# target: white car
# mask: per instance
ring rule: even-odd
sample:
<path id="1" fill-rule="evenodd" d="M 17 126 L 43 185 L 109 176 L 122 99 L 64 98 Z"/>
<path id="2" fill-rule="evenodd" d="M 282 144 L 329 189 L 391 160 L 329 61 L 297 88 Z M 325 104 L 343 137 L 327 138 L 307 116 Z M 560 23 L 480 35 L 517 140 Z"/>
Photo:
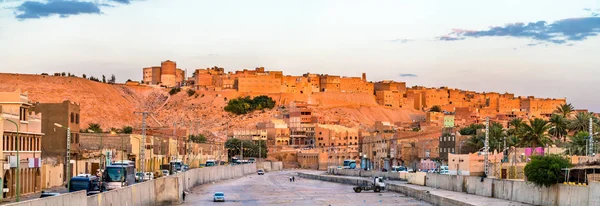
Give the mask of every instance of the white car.
<path id="1" fill-rule="evenodd" d="M 146 181 L 154 179 L 154 173 L 150 172 L 145 172 L 144 175 L 144 181 Z"/>
<path id="2" fill-rule="evenodd" d="M 162 175 L 165 176 L 165 177 L 170 175 L 169 172 L 169 170 L 162 170 L 160 171 L 164 174 Z"/>

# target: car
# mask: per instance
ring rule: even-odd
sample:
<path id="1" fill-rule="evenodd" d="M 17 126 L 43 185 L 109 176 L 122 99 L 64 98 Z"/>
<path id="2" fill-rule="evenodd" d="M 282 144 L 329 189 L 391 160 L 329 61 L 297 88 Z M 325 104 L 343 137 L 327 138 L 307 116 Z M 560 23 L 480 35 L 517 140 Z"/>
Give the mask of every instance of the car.
<path id="1" fill-rule="evenodd" d="M 264 175 L 264 170 L 260 169 L 257 171 L 258 175 Z"/>
<path id="2" fill-rule="evenodd" d="M 168 176 L 169 176 L 169 170 L 161 170 L 161 171 L 164 177 L 165 175 L 165 177 Z"/>
<path id="3" fill-rule="evenodd" d="M 225 197 L 223 192 L 217 192 L 214 194 L 213 201 L 216 202 L 225 202 Z"/>
<path id="4" fill-rule="evenodd" d="M 154 179 L 154 173 L 150 172 L 146 172 L 145 171 L 143 180 L 146 181 Z"/>
<path id="5" fill-rule="evenodd" d="M 138 182 L 143 182 L 145 180 L 144 175 L 144 173 L 142 172 L 137 172 L 135 175 L 135 181 Z"/>
<path id="6" fill-rule="evenodd" d="M 40 198 L 51 197 L 60 195 L 60 193 L 50 193 L 42 191 L 41 196 L 40 194 Z"/>

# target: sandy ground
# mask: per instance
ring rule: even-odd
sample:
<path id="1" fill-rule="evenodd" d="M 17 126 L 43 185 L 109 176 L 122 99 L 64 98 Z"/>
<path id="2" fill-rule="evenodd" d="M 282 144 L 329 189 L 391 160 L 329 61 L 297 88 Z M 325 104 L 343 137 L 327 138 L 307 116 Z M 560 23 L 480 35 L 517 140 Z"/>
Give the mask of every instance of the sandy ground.
<path id="1" fill-rule="evenodd" d="M 390 192 L 375 193 L 370 191 L 369 192 L 355 193 L 352 189 L 353 186 L 314 180 L 304 179 L 296 177 L 294 182 L 289 182 L 289 177 L 296 173 L 293 171 L 268 172 L 263 176 L 253 175 L 231 180 L 202 185 L 195 188 L 186 197 L 184 205 L 430 205 L 430 204 L 410 198 L 398 193 Z M 215 192 L 224 192 L 226 201 L 215 203 L 212 198 Z"/>

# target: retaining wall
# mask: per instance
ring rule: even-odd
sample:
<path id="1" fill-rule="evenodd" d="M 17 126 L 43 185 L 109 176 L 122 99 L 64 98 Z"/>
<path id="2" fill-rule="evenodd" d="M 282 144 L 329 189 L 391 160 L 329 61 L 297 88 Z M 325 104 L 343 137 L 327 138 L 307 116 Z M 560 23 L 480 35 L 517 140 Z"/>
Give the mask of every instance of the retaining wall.
<path id="1" fill-rule="evenodd" d="M 12 206 L 56 206 L 71 205 L 82 206 L 86 205 L 86 191 L 78 191 L 80 192 L 75 192 L 67 194 L 52 197 L 48 197 L 41 199 L 35 199 L 16 203 L 6 204 Z"/>
<path id="2" fill-rule="evenodd" d="M 440 196 L 429 193 L 427 190 L 420 190 L 396 184 L 386 183 L 386 190 L 389 191 L 401 193 L 413 198 L 425 201 L 431 203 L 435 205 L 454 206 L 470 206 L 471 204 L 466 203 Z M 333 182 L 344 184 L 354 185 L 365 184 L 370 184 L 371 180 L 354 179 L 342 177 L 332 176 L 326 176 L 302 173 L 298 173 L 299 177 L 310 179 Z"/>
<path id="3" fill-rule="evenodd" d="M 357 169 L 344 169 L 330 168 L 328 171 L 329 174 L 339 175 L 350 176 L 371 177 L 384 177 L 385 179 L 396 180 L 404 180 L 408 179 L 404 176 L 408 173 L 388 172 L 374 171 L 372 170 L 368 171 Z"/>

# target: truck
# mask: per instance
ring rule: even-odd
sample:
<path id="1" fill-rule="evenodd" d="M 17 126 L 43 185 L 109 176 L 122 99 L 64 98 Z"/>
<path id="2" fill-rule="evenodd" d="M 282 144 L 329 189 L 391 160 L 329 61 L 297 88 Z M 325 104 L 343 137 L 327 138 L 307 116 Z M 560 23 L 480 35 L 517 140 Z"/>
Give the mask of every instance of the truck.
<path id="1" fill-rule="evenodd" d="M 373 181 L 371 184 L 365 185 L 360 185 L 352 188 L 356 193 L 360 193 L 362 191 L 367 191 L 372 190 L 377 193 L 383 191 L 381 190 L 385 190 L 385 184 L 383 181 L 383 177 L 374 177 Z"/>

